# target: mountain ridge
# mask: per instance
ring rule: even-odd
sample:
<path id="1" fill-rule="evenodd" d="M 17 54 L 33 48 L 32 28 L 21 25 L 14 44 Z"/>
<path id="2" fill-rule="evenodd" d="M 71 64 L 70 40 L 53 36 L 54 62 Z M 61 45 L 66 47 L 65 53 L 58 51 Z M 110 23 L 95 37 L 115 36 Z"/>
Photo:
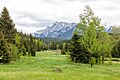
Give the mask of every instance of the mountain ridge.
<path id="1" fill-rule="evenodd" d="M 61 22 L 56 21 L 55 24 L 54 22 L 52 26 L 46 26 L 48 27 L 42 30 L 39 30 L 33 33 L 33 35 L 39 38 L 56 38 L 60 39 L 67 40 L 71 39 L 74 31 L 77 26 L 77 23 L 71 23 L 63 22 L 59 21 Z M 110 33 L 112 29 L 111 25 L 110 27 L 105 28 L 104 31 Z"/>
<path id="2" fill-rule="evenodd" d="M 47 26 L 47 28 L 42 30 L 39 30 L 33 33 L 34 36 L 41 38 L 57 38 L 66 40 L 71 39 L 71 38 L 73 34 L 74 29 L 78 26 L 77 25 L 76 23 L 71 23 L 63 22 L 59 21 L 61 22 L 56 21 L 52 26 Z"/>

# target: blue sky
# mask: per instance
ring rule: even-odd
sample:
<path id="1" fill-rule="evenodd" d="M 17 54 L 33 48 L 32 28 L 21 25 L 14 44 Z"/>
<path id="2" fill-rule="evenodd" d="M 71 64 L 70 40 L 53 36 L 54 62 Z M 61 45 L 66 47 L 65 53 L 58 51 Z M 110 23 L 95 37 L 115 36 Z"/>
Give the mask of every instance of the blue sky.
<path id="1" fill-rule="evenodd" d="M 89 5 L 92 8 L 95 15 L 101 18 L 102 18 L 102 24 L 106 23 L 108 25 L 106 26 L 115 25 L 120 25 L 120 0 L 0 0 L 0 10 L 1 12 L 3 8 L 5 5 L 8 9 L 10 13 L 10 15 L 14 21 L 15 25 L 16 23 L 16 28 L 19 30 L 23 30 L 24 32 L 31 33 L 37 30 L 40 30 L 46 28 L 46 26 L 52 25 L 55 21 L 59 21 L 72 22 L 78 23 L 79 21 L 79 14 L 83 13 L 83 8 L 84 10 L 85 5 Z"/>

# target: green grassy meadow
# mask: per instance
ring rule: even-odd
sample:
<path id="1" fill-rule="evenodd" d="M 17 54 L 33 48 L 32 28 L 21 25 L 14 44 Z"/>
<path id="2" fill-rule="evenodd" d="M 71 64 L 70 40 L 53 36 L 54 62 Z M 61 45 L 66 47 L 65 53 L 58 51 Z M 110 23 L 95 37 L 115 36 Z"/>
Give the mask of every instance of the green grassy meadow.
<path id="1" fill-rule="evenodd" d="M 37 56 L 35 57 L 25 56 L 24 58 L 22 55 L 20 60 L 14 61 L 9 64 L 0 64 L 0 80 L 120 80 L 120 64 L 118 63 L 109 64 L 107 63 L 103 64 L 99 64 L 95 65 L 91 68 L 89 64 L 87 64 L 73 63 L 69 61 L 69 56 L 67 55 L 62 55 L 58 53 L 60 52 L 50 51 L 46 51 L 44 52 L 37 52 Z M 53 71 L 56 67 L 60 68 L 63 71 L 61 72 L 57 72 Z"/>

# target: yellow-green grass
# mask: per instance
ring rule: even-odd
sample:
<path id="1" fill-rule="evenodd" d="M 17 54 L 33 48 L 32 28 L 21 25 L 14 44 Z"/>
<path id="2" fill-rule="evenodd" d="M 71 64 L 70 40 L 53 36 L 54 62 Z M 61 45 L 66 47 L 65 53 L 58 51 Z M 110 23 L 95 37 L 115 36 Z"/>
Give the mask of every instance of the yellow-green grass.
<path id="1" fill-rule="evenodd" d="M 111 64 L 106 64 L 108 63 L 103 64 L 99 64 L 95 65 L 91 68 L 89 64 L 85 64 L 75 63 L 70 62 L 69 57 L 68 55 L 60 55 L 58 51 L 56 54 L 56 51 L 47 51 L 43 52 L 38 52 L 36 57 L 31 57 L 27 56 L 23 57 L 22 55 L 20 60 L 14 61 L 9 64 L 0 64 L 0 80 L 120 80 L 120 64 L 115 63 Z M 53 69 L 57 68 L 55 67 L 60 67 L 58 68 L 62 69 L 62 72 L 54 72 Z"/>

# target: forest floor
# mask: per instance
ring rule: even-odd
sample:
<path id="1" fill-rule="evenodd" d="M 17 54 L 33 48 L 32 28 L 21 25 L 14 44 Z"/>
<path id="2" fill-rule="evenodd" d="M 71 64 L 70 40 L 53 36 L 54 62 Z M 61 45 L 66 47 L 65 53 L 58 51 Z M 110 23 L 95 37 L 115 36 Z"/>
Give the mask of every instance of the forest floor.
<path id="1" fill-rule="evenodd" d="M 36 57 L 25 56 L 21 56 L 21 58 L 16 61 L 14 61 L 9 64 L 0 64 L 0 80 L 120 80 L 120 64 L 116 63 L 110 63 L 112 64 L 107 63 L 103 64 L 99 64 L 93 65 L 92 69 L 89 64 L 83 64 L 70 62 L 69 56 L 68 55 L 64 55 L 58 54 L 61 52 L 51 51 L 45 51 L 43 52 L 37 52 L 37 53 Z"/>

